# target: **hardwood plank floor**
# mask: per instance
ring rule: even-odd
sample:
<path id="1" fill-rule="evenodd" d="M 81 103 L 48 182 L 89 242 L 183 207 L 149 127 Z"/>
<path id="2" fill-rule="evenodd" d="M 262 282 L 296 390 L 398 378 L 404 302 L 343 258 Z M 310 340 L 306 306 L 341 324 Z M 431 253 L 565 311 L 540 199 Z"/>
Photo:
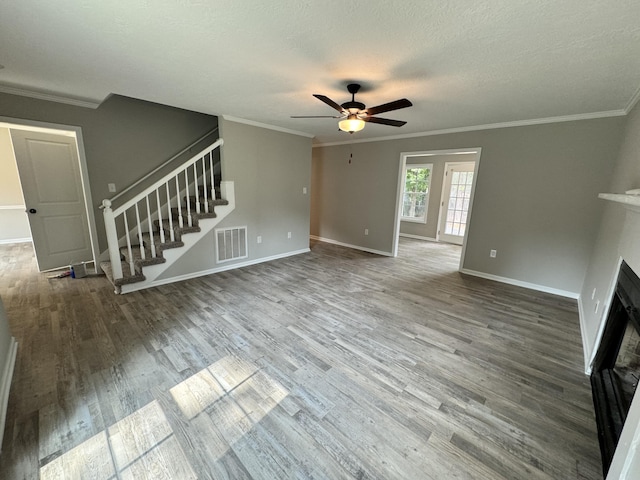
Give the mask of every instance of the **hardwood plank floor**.
<path id="1" fill-rule="evenodd" d="M 0 246 L 0 292 L 19 346 L 0 464 L 1 479 L 453 479 L 602 479 L 589 382 L 584 374 L 576 303 L 570 300 L 458 274 L 459 247 L 402 238 L 399 258 L 387 258 L 323 243 L 312 243 L 311 253 L 117 297 L 105 277 L 48 279 L 37 271 L 30 244 Z"/>

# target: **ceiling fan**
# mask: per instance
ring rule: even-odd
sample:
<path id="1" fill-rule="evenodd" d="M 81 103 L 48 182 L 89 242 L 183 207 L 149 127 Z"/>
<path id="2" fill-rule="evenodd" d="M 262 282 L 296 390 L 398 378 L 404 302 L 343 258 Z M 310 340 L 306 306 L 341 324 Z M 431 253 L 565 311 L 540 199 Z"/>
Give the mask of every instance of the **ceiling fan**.
<path id="1" fill-rule="evenodd" d="M 404 108 L 411 107 L 412 103 L 405 98 L 373 107 L 367 108 L 363 103 L 355 101 L 355 94 L 360 90 L 361 86 L 355 83 L 347 85 L 347 89 L 352 96 L 351 100 L 340 105 L 326 96 L 318 94 L 312 95 L 341 113 L 339 116 L 293 116 L 290 118 L 338 118 L 343 119 L 338 122 L 340 130 L 347 132 L 351 134 L 364 128 L 366 122 L 375 123 L 397 127 L 405 125 L 408 122 L 376 117 L 374 115 Z"/>

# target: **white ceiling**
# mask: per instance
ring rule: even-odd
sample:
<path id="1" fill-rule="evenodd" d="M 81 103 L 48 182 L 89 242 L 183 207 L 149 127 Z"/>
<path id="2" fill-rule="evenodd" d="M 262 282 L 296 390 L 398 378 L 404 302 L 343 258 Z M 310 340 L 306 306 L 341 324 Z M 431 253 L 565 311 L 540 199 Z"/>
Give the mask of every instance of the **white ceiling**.
<path id="1" fill-rule="evenodd" d="M 227 115 L 315 135 L 315 142 L 325 143 L 557 117 L 624 114 L 637 98 L 640 85 L 640 0 L 483 0 L 479 1 L 405 0 L 273 0 L 5 0 L 0 3 L 0 81 L 0 85 L 98 101 L 113 93 L 217 115 Z M 338 131 L 335 119 L 291 119 L 290 115 L 332 115 L 335 111 L 312 96 L 316 92 L 342 103 L 350 98 L 344 85 L 356 80 L 365 86 L 356 99 L 371 106 L 406 97 L 414 103 L 414 107 L 379 115 L 409 122 L 401 128 L 370 124 L 352 136 Z"/>

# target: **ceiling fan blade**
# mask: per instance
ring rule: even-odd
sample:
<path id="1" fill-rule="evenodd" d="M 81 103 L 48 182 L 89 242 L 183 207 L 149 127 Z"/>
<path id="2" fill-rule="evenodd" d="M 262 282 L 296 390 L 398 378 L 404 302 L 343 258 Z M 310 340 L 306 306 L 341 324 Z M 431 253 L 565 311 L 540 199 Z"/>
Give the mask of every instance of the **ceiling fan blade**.
<path id="1" fill-rule="evenodd" d="M 342 116 L 292 116 L 289 118 L 342 118 Z"/>
<path id="2" fill-rule="evenodd" d="M 400 127 L 406 124 L 407 122 L 406 121 L 402 121 L 390 119 L 374 117 L 363 117 L 365 118 L 361 118 L 366 122 L 375 123 L 392 126 L 396 127 Z"/>
<path id="3" fill-rule="evenodd" d="M 373 107 L 367 108 L 365 112 L 369 115 L 373 115 L 386 112 L 409 107 L 413 105 L 407 98 L 402 99 L 391 102 Z"/>
<path id="4" fill-rule="evenodd" d="M 343 107 L 324 95 L 317 94 L 313 94 L 314 98 L 315 97 L 323 102 L 341 113 L 345 111 Z"/>

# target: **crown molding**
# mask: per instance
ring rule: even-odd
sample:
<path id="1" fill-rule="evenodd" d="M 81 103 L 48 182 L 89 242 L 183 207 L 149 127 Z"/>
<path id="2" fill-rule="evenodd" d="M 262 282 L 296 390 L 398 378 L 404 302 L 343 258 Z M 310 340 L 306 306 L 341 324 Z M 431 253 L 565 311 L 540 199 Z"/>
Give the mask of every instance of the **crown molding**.
<path id="1" fill-rule="evenodd" d="M 245 119 L 227 115 L 222 115 L 223 119 L 231 122 L 244 124 L 252 126 L 276 131 L 305 137 L 309 138 L 313 138 L 315 135 L 307 133 L 276 126 Z"/>
<path id="2" fill-rule="evenodd" d="M 13 87 L 0 84 L 0 93 L 3 93 L 33 98 L 41 100 L 49 101 L 87 108 L 94 109 L 98 108 L 101 102 L 97 102 L 54 94 L 35 91 L 22 88 Z"/>
<path id="3" fill-rule="evenodd" d="M 598 112 L 534 119 L 490 124 L 429 131 L 365 139 L 337 142 L 319 143 L 313 144 L 313 147 L 324 147 L 393 140 L 459 133 L 484 130 L 516 127 L 565 122 L 603 118 L 621 116 L 625 116 L 628 112 L 625 110 L 612 110 L 610 111 Z"/>
<path id="4" fill-rule="evenodd" d="M 634 94 L 630 99 L 625 109 L 626 114 L 630 113 L 630 112 L 636 105 L 640 99 L 640 87 L 639 87 Z"/>

